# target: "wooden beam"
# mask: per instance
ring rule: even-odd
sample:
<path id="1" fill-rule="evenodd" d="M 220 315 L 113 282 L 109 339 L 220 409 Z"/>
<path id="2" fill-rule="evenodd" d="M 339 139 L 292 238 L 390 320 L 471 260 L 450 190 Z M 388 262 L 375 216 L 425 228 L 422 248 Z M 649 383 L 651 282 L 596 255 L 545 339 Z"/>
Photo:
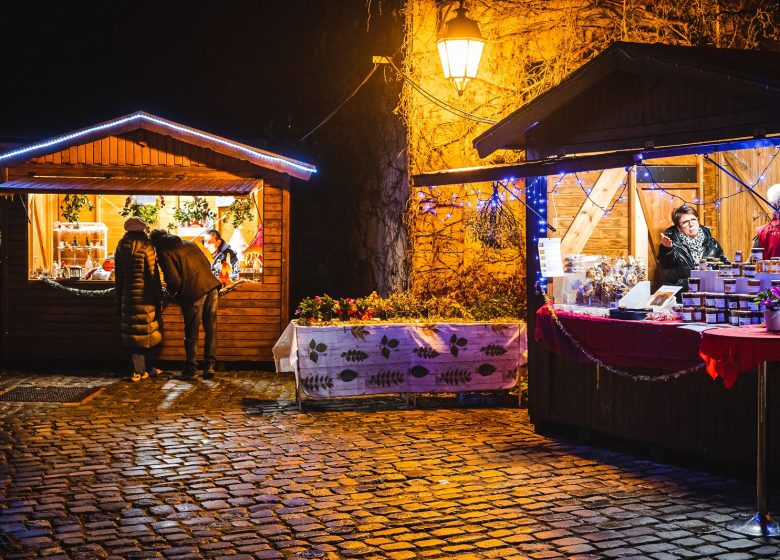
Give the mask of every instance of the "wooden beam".
<path id="1" fill-rule="evenodd" d="M 625 169 L 607 169 L 602 172 L 561 242 L 561 254 L 576 254 L 582 251 L 603 214 L 602 208 L 608 207 L 621 185 L 626 174 Z"/>
<path id="2" fill-rule="evenodd" d="M 649 261 L 648 256 L 649 247 L 648 242 L 648 227 L 637 191 L 636 172 L 636 166 L 630 168 L 628 175 L 628 198 L 629 220 L 629 254 L 638 257 L 642 258 L 647 262 Z"/>

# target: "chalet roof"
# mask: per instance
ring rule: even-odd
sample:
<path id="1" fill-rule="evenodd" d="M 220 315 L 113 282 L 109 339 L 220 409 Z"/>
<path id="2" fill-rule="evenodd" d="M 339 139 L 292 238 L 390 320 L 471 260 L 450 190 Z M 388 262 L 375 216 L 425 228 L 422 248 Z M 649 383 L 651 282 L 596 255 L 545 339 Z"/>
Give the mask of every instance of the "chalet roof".
<path id="1" fill-rule="evenodd" d="M 665 115 L 649 124 L 623 116 L 623 136 L 610 133 L 608 123 L 600 136 L 591 122 L 590 136 L 598 139 L 589 143 L 575 141 L 556 155 L 626 149 L 710 141 L 749 136 L 758 137 L 780 132 L 780 52 L 617 42 L 564 79 L 560 84 L 518 109 L 475 139 L 472 143 L 482 158 L 499 149 L 525 149 L 540 141 L 553 150 L 556 143 L 562 146 L 567 143 L 564 110 L 570 116 L 580 101 L 600 97 L 607 101 L 603 114 L 621 112 L 634 117 L 643 111 L 659 115 L 658 97 L 650 100 L 658 84 L 674 84 L 678 92 L 684 88 L 691 99 L 674 107 L 676 115 Z M 612 86 L 619 77 L 630 77 L 634 89 L 619 99 Z M 611 136 L 612 141 L 600 150 L 596 148 L 597 141 Z M 677 104 L 677 98 L 670 94 L 668 105 Z M 674 123 L 664 128 L 662 134 L 660 125 Z M 611 105 L 612 99 L 624 102 Z M 571 123 L 572 128 L 582 123 Z"/>
<path id="2" fill-rule="evenodd" d="M 9 192 L 64 194 L 69 192 L 83 194 L 157 194 L 242 196 L 249 194 L 262 185 L 262 180 L 241 178 L 231 179 L 198 178 L 186 177 L 177 178 L 163 177 L 70 177 L 33 176 L 0 183 L 0 191 Z"/>
<path id="3" fill-rule="evenodd" d="M 115 135 L 138 129 L 143 129 L 170 136 L 179 140 L 232 157 L 247 161 L 259 167 L 269 169 L 301 179 L 308 180 L 317 169 L 313 165 L 237 142 L 156 116 L 142 111 L 138 112 L 28 145 L 15 148 L 0 154 L 0 166 L 22 162 L 32 158 L 58 151 L 80 143 L 88 142 L 110 135 Z"/>

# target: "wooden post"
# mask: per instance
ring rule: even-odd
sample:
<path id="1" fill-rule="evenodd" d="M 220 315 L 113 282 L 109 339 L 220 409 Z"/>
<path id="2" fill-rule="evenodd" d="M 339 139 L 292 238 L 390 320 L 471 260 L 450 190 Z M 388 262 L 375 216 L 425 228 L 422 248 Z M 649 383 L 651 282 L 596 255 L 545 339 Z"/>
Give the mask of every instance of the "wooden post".
<path id="1" fill-rule="evenodd" d="M 636 167 L 632 166 L 628 172 L 628 198 L 629 220 L 629 254 L 634 256 L 643 258 L 646 263 L 650 263 L 649 254 L 648 234 L 649 235 L 648 227 L 637 190 L 636 171 Z"/>
<path id="2" fill-rule="evenodd" d="M 540 273 L 540 263 L 538 259 L 539 218 L 531 212 L 532 200 L 541 196 L 547 199 L 547 177 L 526 177 L 526 245 L 527 249 L 526 258 L 526 277 L 527 311 L 526 319 L 528 342 L 528 357 L 529 411 L 533 423 L 533 393 L 538 390 L 543 392 L 546 381 L 545 367 L 547 363 L 546 350 L 537 343 L 534 339 L 536 311 L 544 304 L 544 297 L 536 291 L 536 281 Z M 544 209 L 538 209 L 545 219 L 547 215 L 546 205 Z M 539 401 L 546 402 L 546 398 Z"/>
<path id="3" fill-rule="evenodd" d="M 706 219 L 706 204 L 704 204 L 705 197 L 704 186 L 704 156 L 700 154 L 696 156 L 697 168 L 697 180 L 698 186 L 697 193 L 697 197 L 700 201 L 697 207 L 700 217 L 700 223 L 707 224 Z"/>
<path id="4" fill-rule="evenodd" d="M 280 330 L 278 334 L 280 336 L 289 321 L 289 291 L 290 225 L 290 179 L 287 175 L 285 184 L 281 185 L 282 197 L 281 236 L 282 241 L 281 246 L 281 273 L 280 298 L 281 302 L 280 309 Z M 262 192 L 264 197 L 267 189 L 263 188 Z"/>
<path id="5" fill-rule="evenodd" d="M 9 197 L 4 196 L 0 198 L 0 365 L 6 366 L 8 359 L 8 302 L 8 233 L 9 229 L 8 224 L 8 207 L 9 201 L 13 201 L 13 196 Z M 8 182 L 8 168 L 4 167 L 0 173 L 0 182 Z"/>

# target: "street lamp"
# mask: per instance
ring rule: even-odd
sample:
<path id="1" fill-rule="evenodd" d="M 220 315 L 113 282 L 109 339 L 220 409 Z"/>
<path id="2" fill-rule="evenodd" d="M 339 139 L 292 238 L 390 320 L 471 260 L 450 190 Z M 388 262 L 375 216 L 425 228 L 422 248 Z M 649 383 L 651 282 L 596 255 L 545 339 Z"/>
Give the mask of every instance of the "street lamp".
<path id="1" fill-rule="evenodd" d="M 466 10 L 463 6 L 463 0 L 459 0 L 459 6 L 456 10 L 456 16 L 444 23 L 437 44 L 445 78 L 451 80 L 455 83 L 459 95 L 461 95 L 469 80 L 474 79 L 476 76 L 484 44 L 483 38 L 476 21 L 466 16 Z"/>

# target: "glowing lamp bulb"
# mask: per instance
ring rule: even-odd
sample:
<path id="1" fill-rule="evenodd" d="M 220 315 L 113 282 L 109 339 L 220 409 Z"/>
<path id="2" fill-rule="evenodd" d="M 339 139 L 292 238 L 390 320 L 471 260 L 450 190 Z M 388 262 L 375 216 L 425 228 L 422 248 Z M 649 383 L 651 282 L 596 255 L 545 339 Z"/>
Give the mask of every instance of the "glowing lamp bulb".
<path id="1" fill-rule="evenodd" d="M 476 77 L 484 45 L 484 41 L 477 22 L 467 17 L 465 9 L 461 0 L 460 5 L 456 10 L 456 16 L 445 23 L 437 44 L 443 71 L 445 78 L 454 82 L 459 95 L 461 96 L 468 82 Z"/>

